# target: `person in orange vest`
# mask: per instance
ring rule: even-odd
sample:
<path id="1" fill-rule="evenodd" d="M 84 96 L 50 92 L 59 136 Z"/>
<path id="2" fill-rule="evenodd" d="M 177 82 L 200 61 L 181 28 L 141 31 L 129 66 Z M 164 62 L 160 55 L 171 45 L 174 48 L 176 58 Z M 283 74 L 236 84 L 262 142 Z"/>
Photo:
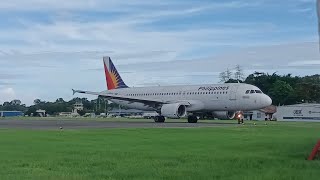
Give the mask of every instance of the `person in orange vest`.
<path id="1" fill-rule="evenodd" d="M 237 114 L 238 124 L 241 124 L 239 123 L 243 124 L 244 122 L 244 118 L 242 112 L 241 112 Z"/>

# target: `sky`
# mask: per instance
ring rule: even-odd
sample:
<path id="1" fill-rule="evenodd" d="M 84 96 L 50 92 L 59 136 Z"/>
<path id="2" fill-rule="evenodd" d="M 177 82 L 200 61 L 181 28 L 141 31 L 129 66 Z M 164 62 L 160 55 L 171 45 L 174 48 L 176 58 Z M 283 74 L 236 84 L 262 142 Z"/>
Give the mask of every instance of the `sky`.
<path id="1" fill-rule="evenodd" d="M 320 63 L 318 41 L 317 18 L 315 0 L 193 0 L 130 0 L 124 1 L 106 0 L 3 0 L 0 3 L 0 103 L 17 99 L 28 105 L 32 105 L 34 98 L 52 102 L 61 97 L 68 101 L 73 97 L 71 88 L 94 91 L 102 91 L 106 89 L 102 60 L 102 56 L 110 56 L 126 84 L 130 87 L 187 84 L 206 84 L 219 83 L 219 73 L 227 69 L 233 70 L 236 65 L 240 65 L 246 76 L 256 71 L 272 73 L 276 72 L 281 75 L 289 73 L 299 76 L 309 75 L 319 73 Z M 92 99 L 97 97 L 90 96 L 80 96 Z"/>

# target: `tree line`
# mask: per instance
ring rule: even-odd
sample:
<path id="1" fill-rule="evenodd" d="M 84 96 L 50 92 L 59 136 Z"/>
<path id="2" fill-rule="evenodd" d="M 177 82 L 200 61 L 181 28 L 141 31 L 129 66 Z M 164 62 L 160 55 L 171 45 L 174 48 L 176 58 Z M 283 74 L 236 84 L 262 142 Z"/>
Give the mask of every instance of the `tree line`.
<path id="1" fill-rule="evenodd" d="M 53 102 L 45 101 L 38 99 L 34 99 L 34 104 L 30 106 L 26 106 L 25 104 L 22 104 L 20 100 L 14 100 L 10 102 L 5 102 L 1 105 L 0 106 L 0 111 L 21 111 L 25 113 L 25 115 L 37 115 L 36 111 L 40 109 L 45 110 L 47 114 L 53 115 L 57 115 L 61 112 L 71 112 L 74 108 L 74 104 L 78 103 L 82 103 L 84 108 L 83 111 L 78 111 L 79 115 L 83 115 L 86 113 L 94 113 L 96 114 L 105 113 L 115 108 L 118 108 L 119 106 L 113 103 L 109 103 L 108 101 L 101 97 L 98 98 L 93 100 L 89 100 L 86 98 L 81 98 L 77 97 L 70 100 L 71 101 L 66 101 L 62 98 L 58 98 L 57 100 Z"/>
<path id="2" fill-rule="evenodd" d="M 271 97 L 273 101 L 273 105 L 289 105 L 299 103 L 320 103 L 320 75 L 318 74 L 307 76 L 299 77 L 301 76 L 292 76 L 292 74 L 280 75 L 276 73 L 270 74 L 262 72 L 255 72 L 249 75 L 245 79 L 241 67 L 237 65 L 234 71 L 231 71 L 228 69 L 220 74 L 220 78 L 221 82 L 230 83 L 238 83 L 236 82 L 251 84 L 256 86 L 262 90 L 263 92 Z"/>

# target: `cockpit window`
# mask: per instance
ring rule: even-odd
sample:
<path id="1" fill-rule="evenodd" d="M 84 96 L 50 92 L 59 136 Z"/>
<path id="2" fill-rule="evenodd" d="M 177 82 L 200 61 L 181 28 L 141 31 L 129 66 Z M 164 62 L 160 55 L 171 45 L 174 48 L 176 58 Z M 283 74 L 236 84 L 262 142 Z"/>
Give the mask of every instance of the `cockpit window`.
<path id="1" fill-rule="evenodd" d="M 256 93 L 258 93 L 262 94 L 262 91 L 260 90 L 255 90 Z"/>
<path id="2" fill-rule="evenodd" d="M 253 90 L 251 90 L 250 93 L 251 94 L 255 93 L 255 91 Z"/>
<path id="3" fill-rule="evenodd" d="M 247 89 L 246 94 L 249 94 L 250 92 L 250 90 L 248 90 Z"/>

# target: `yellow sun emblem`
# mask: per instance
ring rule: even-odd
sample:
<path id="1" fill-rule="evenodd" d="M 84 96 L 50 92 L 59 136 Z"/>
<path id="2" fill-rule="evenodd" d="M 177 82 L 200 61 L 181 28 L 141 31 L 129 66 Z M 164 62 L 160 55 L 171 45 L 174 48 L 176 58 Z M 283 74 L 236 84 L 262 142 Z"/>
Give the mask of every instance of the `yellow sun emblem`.
<path id="1" fill-rule="evenodd" d="M 118 83 L 120 79 L 119 75 L 114 71 L 111 71 L 110 74 L 110 76 L 115 88 L 118 88 L 119 84 L 118 86 L 119 83 Z"/>

